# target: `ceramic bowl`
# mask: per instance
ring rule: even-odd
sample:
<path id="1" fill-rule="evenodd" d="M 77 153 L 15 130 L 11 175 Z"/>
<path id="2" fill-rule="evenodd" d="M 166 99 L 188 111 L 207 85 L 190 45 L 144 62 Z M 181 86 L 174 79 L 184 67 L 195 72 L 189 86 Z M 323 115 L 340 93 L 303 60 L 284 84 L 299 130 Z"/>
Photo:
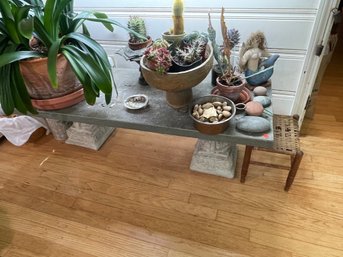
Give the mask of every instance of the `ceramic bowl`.
<path id="1" fill-rule="evenodd" d="M 190 109 L 189 110 L 189 115 L 193 121 L 194 125 L 194 126 L 199 132 L 212 135 L 221 133 L 225 131 L 229 125 L 230 120 L 234 117 L 236 113 L 236 109 L 235 105 L 231 100 L 227 98 L 222 96 L 211 95 L 209 96 L 205 96 L 195 99 L 192 104 Z M 228 106 L 231 106 L 231 116 L 221 121 L 215 123 L 203 122 L 197 119 L 192 115 L 194 106 L 197 104 L 200 105 L 210 102 L 212 103 L 217 101 L 222 102 L 227 102 Z"/>

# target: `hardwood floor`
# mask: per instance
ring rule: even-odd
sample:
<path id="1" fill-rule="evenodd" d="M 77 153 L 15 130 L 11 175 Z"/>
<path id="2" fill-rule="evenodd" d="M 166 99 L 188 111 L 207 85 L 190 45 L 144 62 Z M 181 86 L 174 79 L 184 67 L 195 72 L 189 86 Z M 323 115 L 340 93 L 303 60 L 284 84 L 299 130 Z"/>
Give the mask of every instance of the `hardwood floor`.
<path id="1" fill-rule="evenodd" d="M 246 184 L 240 184 L 237 178 L 231 180 L 209 175 L 191 172 L 189 166 L 196 140 L 192 139 L 120 129 L 98 152 L 57 142 L 50 135 L 19 148 L 5 141 L 0 146 L 0 257 L 64 256 L 87 257 L 97 256 L 122 257 L 245 257 L 317 257 L 343 256 L 343 101 L 343 47 L 341 43 L 325 76 L 318 99 L 314 119 L 305 121 L 302 130 L 302 148 L 305 154 L 297 176 L 291 190 L 287 193 L 282 190 L 288 171 L 251 165 Z M 252 157 L 280 163 L 288 163 L 287 157 L 261 152 Z M 238 171 L 241 167 L 243 147 L 240 147 Z"/>

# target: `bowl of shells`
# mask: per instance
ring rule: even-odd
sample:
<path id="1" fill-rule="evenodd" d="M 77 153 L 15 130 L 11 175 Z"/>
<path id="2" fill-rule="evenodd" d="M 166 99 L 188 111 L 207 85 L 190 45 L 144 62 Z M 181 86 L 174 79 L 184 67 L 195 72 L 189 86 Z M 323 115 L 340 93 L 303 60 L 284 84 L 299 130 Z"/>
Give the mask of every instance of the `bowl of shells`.
<path id="1" fill-rule="evenodd" d="M 209 95 L 211 96 L 205 96 L 194 100 L 189 112 L 190 116 L 193 120 L 195 128 L 200 132 L 206 134 L 218 134 L 224 132 L 229 125 L 229 121 L 233 118 L 236 112 L 236 108 L 234 103 L 229 99 L 225 97 L 221 96 Z"/>

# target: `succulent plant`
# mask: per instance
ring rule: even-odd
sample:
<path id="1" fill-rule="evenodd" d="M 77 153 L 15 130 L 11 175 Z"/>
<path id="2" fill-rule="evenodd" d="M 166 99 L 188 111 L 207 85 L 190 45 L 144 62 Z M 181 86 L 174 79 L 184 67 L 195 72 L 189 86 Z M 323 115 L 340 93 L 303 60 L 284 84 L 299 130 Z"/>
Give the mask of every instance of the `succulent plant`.
<path id="1" fill-rule="evenodd" d="M 183 0 L 174 0 L 173 3 L 173 9 L 172 7 L 173 13 L 173 25 L 174 25 L 172 34 L 177 35 L 183 34 L 184 32 L 184 20 L 183 18 L 184 4 Z"/>
<path id="2" fill-rule="evenodd" d="M 238 30 L 233 28 L 231 29 L 229 29 L 228 32 L 227 32 L 230 43 L 230 48 L 232 49 L 237 45 L 239 44 L 240 38 L 240 34 Z"/>
<path id="3" fill-rule="evenodd" d="M 202 48 L 194 46 L 188 46 L 182 49 L 180 48 L 176 48 L 175 54 L 173 58 L 177 63 L 185 65 L 191 64 L 200 59 L 201 59 L 202 49 Z"/>
<path id="4" fill-rule="evenodd" d="M 156 39 L 153 44 L 152 47 L 154 49 L 160 48 L 164 48 L 168 49 L 168 48 L 170 45 L 166 40 L 162 39 Z"/>
<path id="5" fill-rule="evenodd" d="M 224 19 L 224 8 L 222 8 L 221 15 L 221 29 L 223 40 L 223 45 L 221 48 L 216 42 L 216 32 L 213 27 L 211 23 L 211 18 L 209 12 L 209 25 L 208 30 L 209 38 L 212 43 L 213 51 L 214 56 L 217 62 L 221 72 L 221 79 L 225 81 L 227 85 L 231 85 L 240 79 L 235 75 L 235 70 L 232 66 L 230 62 L 231 52 L 232 48 L 239 42 L 240 36 L 238 30 L 232 29 L 228 30 Z"/>
<path id="6" fill-rule="evenodd" d="M 148 47 L 144 53 L 144 63 L 149 69 L 157 71 L 160 74 L 164 74 L 168 71 L 172 64 L 172 61 L 171 54 L 167 48 L 161 47 L 160 48 Z"/>
<path id="7" fill-rule="evenodd" d="M 131 16 L 129 19 L 128 24 L 128 28 L 134 31 L 147 38 L 147 35 L 146 28 L 144 20 L 140 17 L 136 16 Z M 132 33 L 129 33 L 130 38 L 130 42 L 135 43 L 140 43 L 145 41 L 144 39 L 140 38 L 136 35 Z"/>

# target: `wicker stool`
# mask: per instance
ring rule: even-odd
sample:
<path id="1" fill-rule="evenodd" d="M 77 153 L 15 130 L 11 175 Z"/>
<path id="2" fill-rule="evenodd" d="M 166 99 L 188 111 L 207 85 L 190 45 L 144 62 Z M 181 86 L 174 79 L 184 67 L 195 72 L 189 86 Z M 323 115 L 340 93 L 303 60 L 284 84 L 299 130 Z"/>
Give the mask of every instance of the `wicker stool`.
<path id="1" fill-rule="evenodd" d="M 240 182 L 244 184 L 250 163 L 266 166 L 278 168 L 285 168 L 285 166 L 272 164 L 268 164 L 254 161 L 255 162 L 250 161 L 251 156 L 253 148 L 254 149 L 290 155 L 291 162 L 289 169 L 289 171 L 284 190 L 287 191 L 289 190 L 293 182 L 302 159 L 304 153 L 300 150 L 299 137 L 299 133 L 298 122 L 299 116 L 296 115 L 292 117 L 290 116 L 274 115 L 273 119 L 274 127 L 274 144 L 273 148 L 269 149 L 265 148 L 256 148 L 247 145 L 245 149 L 245 153 L 242 166 Z"/>

